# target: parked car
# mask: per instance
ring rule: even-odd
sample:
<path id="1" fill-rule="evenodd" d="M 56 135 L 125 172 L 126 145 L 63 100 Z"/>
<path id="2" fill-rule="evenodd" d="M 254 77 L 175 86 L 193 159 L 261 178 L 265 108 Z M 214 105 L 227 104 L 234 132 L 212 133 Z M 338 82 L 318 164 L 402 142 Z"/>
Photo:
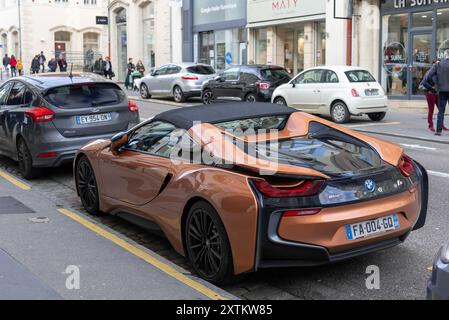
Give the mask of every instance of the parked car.
<path id="1" fill-rule="evenodd" d="M 242 65 L 240 66 L 234 66 L 224 71 L 216 78 L 204 83 L 202 93 L 202 102 L 205 104 L 211 104 L 214 100 L 222 98 L 237 98 L 250 103 L 270 101 L 273 91 L 279 86 L 290 81 L 292 76 L 283 68 L 269 65 Z"/>
<path id="2" fill-rule="evenodd" d="M 288 107 L 264 103 L 251 103 L 229 102 L 224 109 L 221 104 L 177 109 L 160 114 L 136 127 L 109 140 L 96 141 L 80 150 L 74 163 L 74 173 L 78 194 L 85 209 L 90 213 L 108 212 L 120 215 L 145 226 L 160 227 L 178 253 L 187 257 L 197 273 L 206 280 L 219 284 L 224 283 L 235 275 L 256 271 L 261 268 L 304 266 L 315 266 L 344 260 L 397 245 L 405 241 L 411 231 L 422 228 L 427 220 L 428 178 L 425 168 L 405 154 L 401 147 L 348 129 Z M 270 132 L 277 129 L 282 141 L 275 141 L 268 135 L 255 134 L 256 130 Z"/>
<path id="3" fill-rule="evenodd" d="M 194 63 L 183 63 L 181 64 L 170 64 L 164 65 L 156 69 L 150 74 L 141 79 L 140 86 L 140 93 L 142 98 L 147 99 L 154 97 L 164 98 L 171 97 L 177 102 L 180 103 L 191 97 L 200 97 L 203 82 L 212 79 L 216 76 L 215 70 L 209 65 Z"/>
<path id="4" fill-rule="evenodd" d="M 33 76 L 22 76 L 5 82 L 0 88 L 0 154 L 18 161 L 20 170 L 24 178 L 29 179 L 37 176 L 43 167 L 54 167 L 68 161 L 72 161 L 76 153 L 82 146 L 95 139 L 108 139 L 116 133 L 125 130 L 140 123 L 138 108 L 134 103 L 129 101 L 124 93 L 117 84 L 92 74 L 73 74 L 70 78 L 68 74 L 52 74 Z"/>
<path id="5" fill-rule="evenodd" d="M 428 283 L 427 292 L 427 298 L 430 300 L 449 300 L 449 241 L 446 245 L 441 248 L 436 257 L 433 266 L 432 274 L 430 279 Z"/>
<path id="6" fill-rule="evenodd" d="M 382 87 L 368 71 L 363 69 L 344 66 L 336 66 L 332 67 L 321 67 L 309 69 L 301 73 L 288 83 L 277 88 L 273 94 L 272 102 L 276 104 L 286 105 L 305 112 L 330 116 L 335 123 L 345 123 L 349 121 L 351 116 L 360 116 L 366 114 L 373 121 L 380 121 L 384 119 L 388 110 L 387 104 L 388 100 Z"/>

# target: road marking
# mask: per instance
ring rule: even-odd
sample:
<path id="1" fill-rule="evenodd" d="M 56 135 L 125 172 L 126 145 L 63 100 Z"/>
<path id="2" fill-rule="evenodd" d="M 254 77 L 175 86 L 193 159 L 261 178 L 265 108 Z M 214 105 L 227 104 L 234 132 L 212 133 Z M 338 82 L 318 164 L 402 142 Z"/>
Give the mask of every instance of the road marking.
<path id="1" fill-rule="evenodd" d="M 150 264 L 163 272 L 195 290 L 207 297 L 213 300 L 229 300 L 223 296 L 202 284 L 192 279 L 181 273 L 172 267 L 161 261 L 135 246 L 129 243 L 117 236 L 105 230 L 100 227 L 77 214 L 69 210 L 61 208 L 57 210 L 67 217 L 79 223 L 85 227 L 107 239 L 139 258 Z"/>
<path id="2" fill-rule="evenodd" d="M 366 124 L 350 125 L 346 126 L 349 128 L 359 128 L 363 127 L 380 126 L 397 125 L 402 124 L 399 122 L 388 122 L 384 123 L 370 123 Z"/>
<path id="3" fill-rule="evenodd" d="M 407 144 L 400 144 L 404 147 L 412 149 L 419 149 L 423 150 L 436 151 L 437 149 L 438 148 L 427 147 L 419 145 Z"/>
<path id="4" fill-rule="evenodd" d="M 449 178 L 449 174 L 448 173 L 444 173 L 435 171 L 427 170 L 428 174 L 434 176 L 444 178 Z"/>
<path id="5" fill-rule="evenodd" d="M 17 187 L 23 190 L 31 190 L 31 186 L 30 186 L 2 170 L 0 170 L 0 177 L 1 177 L 8 181 Z"/>

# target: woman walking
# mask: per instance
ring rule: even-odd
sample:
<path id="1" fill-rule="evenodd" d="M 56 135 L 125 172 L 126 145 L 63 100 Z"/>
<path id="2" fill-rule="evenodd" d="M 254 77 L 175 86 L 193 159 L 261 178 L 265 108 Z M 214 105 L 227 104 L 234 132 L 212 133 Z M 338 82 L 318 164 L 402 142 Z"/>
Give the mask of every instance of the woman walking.
<path id="1" fill-rule="evenodd" d="M 136 68 L 132 61 L 134 60 L 131 58 L 129 58 L 129 62 L 127 66 L 127 73 L 125 81 L 125 85 L 126 89 L 132 89 L 133 86 L 132 73 L 135 69 Z"/>
<path id="2" fill-rule="evenodd" d="M 23 64 L 21 60 L 19 58 L 17 61 L 17 69 L 19 76 L 23 75 Z"/>
<path id="3" fill-rule="evenodd" d="M 14 55 L 11 55 L 10 59 L 10 63 L 11 75 L 12 77 L 16 77 L 17 75 L 17 61 Z"/>

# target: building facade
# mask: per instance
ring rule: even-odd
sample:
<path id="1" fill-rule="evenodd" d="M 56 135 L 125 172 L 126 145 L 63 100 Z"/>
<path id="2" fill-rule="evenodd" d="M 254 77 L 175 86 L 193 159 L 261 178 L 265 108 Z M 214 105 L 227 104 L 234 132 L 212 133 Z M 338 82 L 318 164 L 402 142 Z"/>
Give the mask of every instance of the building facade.
<path id="1" fill-rule="evenodd" d="M 108 9 L 110 20 L 109 41 L 112 61 L 116 71 L 117 79 L 122 82 L 126 75 L 128 59 L 133 57 L 133 64 L 140 60 L 143 62 L 147 71 L 156 66 L 171 62 L 182 62 L 181 6 L 182 2 L 178 1 L 156 0 L 152 1 L 146 0 L 114 0 L 109 2 Z"/>
<path id="2" fill-rule="evenodd" d="M 13 54 L 23 60 L 25 72 L 29 71 L 32 58 L 37 54 L 43 51 L 48 61 L 52 57 L 64 56 L 68 62 L 74 64 L 75 69 L 82 68 L 91 63 L 95 56 L 107 50 L 107 28 L 96 24 L 96 17 L 106 15 L 107 9 L 103 4 L 103 0 L 52 0 L 48 1 L 42 0 L 0 0 L 0 34 L 1 54 Z"/>

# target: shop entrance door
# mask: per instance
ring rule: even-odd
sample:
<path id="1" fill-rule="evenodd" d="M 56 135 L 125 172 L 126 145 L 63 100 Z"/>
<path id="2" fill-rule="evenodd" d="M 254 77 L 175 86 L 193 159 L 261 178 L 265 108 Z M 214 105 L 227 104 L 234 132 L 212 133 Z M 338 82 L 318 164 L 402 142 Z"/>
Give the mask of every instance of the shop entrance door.
<path id="1" fill-rule="evenodd" d="M 431 32 L 412 32 L 410 35 L 410 41 L 409 60 L 407 81 L 408 83 L 408 98 L 418 98 L 424 95 L 423 91 L 419 90 L 419 85 L 427 71 L 432 67 L 433 53 L 433 38 Z"/>
<path id="2" fill-rule="evenodd" d="M 204 32 L 200 33 L 200 53 L 199 62 L 202 63 L 210 65 L 215 68 L 216 68 L 215 61 L 215 41 L 214 32 L 210 31 L 211 32 Z"/>

